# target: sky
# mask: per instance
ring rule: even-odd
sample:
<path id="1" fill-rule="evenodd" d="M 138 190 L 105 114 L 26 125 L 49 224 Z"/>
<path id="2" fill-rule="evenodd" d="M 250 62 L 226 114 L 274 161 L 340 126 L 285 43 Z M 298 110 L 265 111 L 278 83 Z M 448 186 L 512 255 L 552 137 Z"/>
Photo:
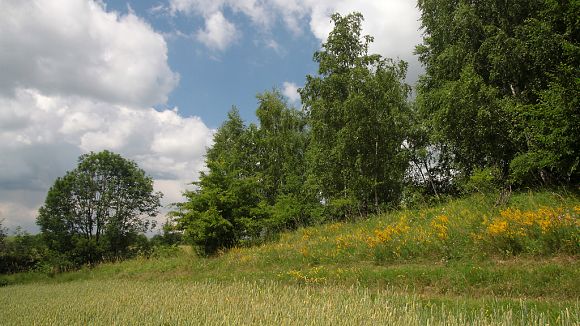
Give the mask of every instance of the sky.
<path id="1" fill-rule="evenodd" d="M 335 12 L 346 14 L 356 11 L 364 15 L 363 33 L 375 37 L 369 52 L 409 62 L 407 82 L 414 85 L 422 69 L 412 51 L 421 41 L 419 13 L 413 0 L 46 0 L 0 0 L 0 221 L 13 232 L 18 225 L 30 233 L 39 232 L 35 222 L 38 210 L 55 179 L 75 167 L 80 154 L 107 149 L 134 161 L 154 179 L 155 189 L 164 193 L 164 213 L 168 204 L 182 201 L 182 193 L 204 168 L 204 155 L 207 147 L 211 146 L 213 133 L 221 125 L 232 106 L 237 106 L 245 122 L 255 122 L 256 94 L 277 88 L 286 96 L 289 104 L 297 108 L 301 106 L 297 90 L 304 85 L 305 75 L 316 75 L 317 67 L 312 58 L 332 29 L 330 15 Z M 162 213 L 157 219 L 162 222 L 166 219 Z"/>

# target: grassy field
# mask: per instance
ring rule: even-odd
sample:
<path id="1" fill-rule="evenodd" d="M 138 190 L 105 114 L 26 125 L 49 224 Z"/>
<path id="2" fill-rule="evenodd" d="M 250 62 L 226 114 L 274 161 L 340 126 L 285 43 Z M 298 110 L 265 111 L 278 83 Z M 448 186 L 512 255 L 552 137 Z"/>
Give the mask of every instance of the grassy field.
<path id="1" fill-rule="evenodd" d="M 476 196 L 432 207 L 394 212 L 363 220 L 322 225 L 282 234 L 277 241 L 250 248 L 235 248 L 214 258 L 199 258 L 188 247 L 160 251 L 152 258 L 140 258 L 118 263 L 109 263 L 64 274 L 25 273 L 0 277 L 0 282 L 10 286 L 0 287 L 0 324 L 190 324 L 388 324 L 421 325 L 431 324 L 580 325 L 580 218 L 580 198 L 573 194 L 543 192 L 516 194 L 506 203 L 499 205 L 496 197 Z"/>
<path id="2" fill-rule="evenodd" d="M 31 284 L 0 289 L 0 303 L 3 308 L 0 317 L 0 324 L 6 325 L 13 324 L 25 325 L 42 324 L 62 325 L 115 324 L 185 324 L 218 325 L 252 324 L 281 325 L 425 325 L 436 324 L 459 325 L 471 324 L 480 325 L 577 325 L 580 321 L 578 302 L 572 303 L 547 304 L 543 302 L 484 299 L 426 299 L 416 295 L 402 294 L 389 289 L 373 290 L 358 287 L 320 286 L 295 286 L 269 282 L 235 282 L 231 283 L 121 280 L 92 280 L 57 284 Z"/>

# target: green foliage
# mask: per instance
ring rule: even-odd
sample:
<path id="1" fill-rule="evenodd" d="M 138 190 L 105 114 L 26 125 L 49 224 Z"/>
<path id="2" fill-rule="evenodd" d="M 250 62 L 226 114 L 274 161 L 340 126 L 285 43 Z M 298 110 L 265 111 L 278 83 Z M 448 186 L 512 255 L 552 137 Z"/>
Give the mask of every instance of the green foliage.
<path id="1" fill-rule="evenodd" d="M 446 0 L 419 0 L 418 5 L 422 14 L 422 23 L 425 30 L 424 42 L 415 49 L 427 71 L 418 84 L 418 103 L 423 125 L 427 125 L 431 144 L 438 145 L 443 154 L 451 158 L 453 163 L 450 167 L 468 176 L 478 169 L 497 166 L 501 170 L 500 180 L 518 185 L 554 184 L 559 183 L 574 184 L 578 179 L 580 117 L 578 113 L 578 100 L 580 68 L 580 46 L 578 42 L 578 15 L 580 6 L 577 1 L 558 2 L 549 0 L 531 1 L 522 0 L 505 2 L 485 1 L 481 2 Z"/>
<path id="2" fill-rule="evenodd" d="M 492 194 L 500 190 L 501 184 L 500 185 L 501 172 L 499 168 L 491 167 L 481 169 L 476 169 L 461 186 L 464 193 L 473 193 L 478 192 L 484 194 Z"/>
<path id="3" fill-rule="evenodd" d="M 177 229 L 176 223 L 173 220 L 169 219 L 162 225 L 162 233 L 154 235 L 150 240 L 150 241 L 153 246 L 173 246 L 181 244 L 183 241 L 183 236 L 181 231 Z"/>
<path id="4" fill-rule="evenodd" d="M 271 217 L 269 221 L 271 230 L 277 233 L 286 230 L 296 229 L 299 226 L 307 225 L 311 223 L 310 213 L 301 201 L 301 199 L 294 195 L 281 194 L 276 199 L 275 203 L 271 209 Z"/>
<path id="5" fill-rule="evenodd" d="M 48 255 L 48 251 L 46 247 L 43 243 L 40 235 L 31 235 L 24 231 L 19 226 L 16 230 L 14 235 L 0 240 L 0 274 L 5 274 L 21 272 L 36 268 Z"/>
<path id="6" fill-rule="evenodd" d="M 275 90 L 258 95 L 259 106 L 256 112 L 259 122 L 256 147 L 258 153 L 257 158 L 256 173 L 264 200 L 262 204 L 264 211 L 269 217 L 265 227 L 262 231 L 268 236 L 287 229 L 293 229 L 302 225 L 307 225 L 313 221 L 312 213 L 315 211 L 316 199 L 307 188 L 307 176 L 305 172 L 307 147 L 309 143 L 309 136 L 303 112 L 289 107 L 279 91 Z"/>
<path id="7" fill-rule="evenodd" d="M 528 150 L 517 155 L 511 162 L 512 177 L 514 182 L 525 185 L 534 184 L 552 184 L 558 182 L 573 184 L 579 180 L 580 158 L 580 116 L 578 95 L 580 91 L 580 73 L 577 68 L 575 79 L 571 69 L 565 68 L 553 83 L 546 89 L 540 92 L 540 104 L 517 107 L 515 111 L 521 122 L 518 126 L 522 136 L 528 144 Z"/>
<path id="8" fill-rule="evenodd" d="M 152 223 L 143 216 L 155 216 L 160 205 L 161 193 L 153 193 L 153 181 L 135 163 L 108 151 L 81 155 L 77 168 L 66 173 L 64 177 L 58 178 L 48 192 L 44 205 L 40 208 L 37 223 L 41 228 L 43 238 L 50 249 L 64 255 L 75 264 L 92 263 L 105 258 L 114 259 L 123 257 L 131 254 L 130 246 L 139 241 L 139 234 L 147 230 Z"/>
<path id="9" fill-rule="evenodd" d="M 406 100 L 411 88 L 403 83 L 407 67 L 406 62 L 397 62 L 368 54 L 368 47 L 373 39 L 369 36 L 361 37 L 362 14 L 355 13 L 345 16 L 334 14 L 332 19 L 335 26 L 321 50 L 314 54 L 314 59 L 319 65 L 318 76 L 308 76 L 304 88 L 300 90 L 303 104 L 308 113 L 308 124 L 311 130 L 311 136 L 307 159 L 310 184 L 314 187 L 318 200 L 327 203 L 337 202 L 345 214 L 356 212 L 364 214 L 373 211 L 379 211 L 381 204 L 394 202 L 398 200 L 407 161 L 406 151 L 400 147 L 405 139 L 409 112 Z M 342 204 L 345 200 L 351 202 L 353 207 L 348 208 Z"/>
<path id="10" fill-rule="evenodd" d="M 264 241 L 282 230 L 294 228 L 310 222 L 311 212 L 305 208 L 314 202 L 302 186 L 307 181 L 304 173 L 305 155 L 308 138 L 305 128 L 305 121 L 300 111 L 288 107 L 281 94 L 276 90 L 257 95 L 259 106 L 256 112 L 260 125 L 245 126 L 236 108 L 229 112 L 227 121 L 221 126 L 214 136 L 214 146 L 207 151 L 206 162 L 209 172 L 201 174 L 199 182 L 194 182 L 196 189 L 185 194 L 187 201 L 177 205 L 177 210 L 173 213 L 177 222 L 177 228 L 183 230 L 185 238 L 198 247 L 203 254 L 214 254 L 221 249 L 244 243 L 249 244 Z"/>
<path id="11" fill-rule="evenodd" d="M 5 251 L 5 247 L 6 235 L 7 229 L 3 227 L 2 222 L 3 224 L 4 219 L 0 219 L 0 253 L 2 253 Z"/>
<path id="12" fill-rule="evenodd" d="M 305 181 L 304 167 L 305 163 L 305 150 L 309 139 L 305 129 L 305 120 L 301 111 L 289 108 L 279 91 L 275 90 L 270 92 L 266 92 L 257 96 L 259 104 L 256 114 L 259 122 L 256 139 L 257 158 L 259 163 L 256 170 L 259 175 L 262 189 L 266 201 L 271 205 L 275 203 L 278 196 L 285 194 L 301 195 L 302 186 Z"/>
<path id="13" fill-rule="evenodd" d="M 253 236 L 251 225 L 252 218 L 259 218 L 256 213 L 262 197 L 258 190 L 256 177 L 254 171 L 255 167 L 254 128 L 246 128 L 237 111 L 234 107 L 228 114 L 228 119 L 219 129 L 214 136 L 214 146 L 207 151 L 206 162 L 209 172 L 201 173 L 200 181 L 194 183 L 197 189 L 185 193 L 187 201 L 176 205 L 178 210 L 174 212 L 179 228 L 184 230 L 184 236 L 200 248 L 203 253 L 212 254 L 222 248 L 226 248 L 238 243 L 245 237 Z"/>

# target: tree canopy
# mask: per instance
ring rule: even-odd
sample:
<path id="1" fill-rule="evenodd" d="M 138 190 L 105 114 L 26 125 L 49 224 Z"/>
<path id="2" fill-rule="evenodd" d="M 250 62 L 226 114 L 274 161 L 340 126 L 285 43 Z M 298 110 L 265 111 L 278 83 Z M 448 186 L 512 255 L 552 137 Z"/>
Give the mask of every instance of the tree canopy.
<path id="1" fill-rule="evenodd" d="M 410 87 L 404 83 L 407 65 L 404 61 L 396 62 L 368 52 L 369 45 L 374 39 L 370 36 L 361 36 L 363 16 L 355 13 L 344 16 L 335 13 L 331 18 L 335 26 L 321 50 L 314 54 L 314 59 L 319 65 L 318 76 L 306 76 L 306 85 L 300 91 L 303 104 L 308 114 L 308 124 L 311 130 L 311 136 L 308 152 L 308 162 L 310 177 L 320 194 L 320 200 L 346 208 L 345 214 L 365 214 L 372 211 L 378 211 L 381 204 L 397 202 L 407 164 L 406 152 L 402 145 L 407 135 L 409 108 L 407 103 Z"/>
<path id="2" fill-rule="evenodd" d="M 228 113 L 228 117 L 214 136 L 214 145 L 207 150 L 206 161 L 208 172 L 201 173 L 199 181 L 193 183 L 196 188 L 185 193 L 187 201 L 177 205 L 177 210 L 172 214 L 176 217 L 179 227 L 185 231 L 185 237 L 198 246 L 204 254 L 212 254 L 222 248 L 226 248 L 244 242 L 260 241 L 282 229 L 295 227 L 305 221 L 303 205 L 304 199 L 302 188 L 305 176 L 303 172 L 306 142 L 305 125 L 302 113 L 289 107 L 278 90 L 257 95 L 259 106 L 256 112 L 260 124 L 245 125 L 235 107 Z"/>
<path id="3" fill-rule="evenodd" d="M 469 177 L 476 169 L 494 167 L 501 171 L 500 178 L 513 184 L 537 184 L 570 183 L 579 178 L 580 115 L 578 97 L 580 93 L 580 60 L 579 31 L 580 4 L 576 1 L 522 0 L 510 1 L 418 0 L 425 35 L 423 43 L 417 47 L 417 53 L 426 70 L 418 85 L 418 104 L 433 141 L 443 146 L 453 158 L 454 169 Z"/>
<path id="4" fill-rule="evenodd" d="M 300 90 L 304 111 L 289 108 L 281 93 L 275 90 L 258 95 L 257 124 L 244 125 L 236 109 L 228 113 L 228 118 L 215 134 L 213 147 L 208 150 L 206 158 L 207 172 L 201 174 L 199 181 L 194 183 L 196 189 L 185 194 L 187 201 L 178 205 L 175 215 L 179 226 L 191 240 L 207 254 L 244 242 L 259 241 L 280 230 L 293 228 L 330 218 L 344 218 L 353 214 L 364 215 L 380 209 L 383 205 L 397 202 L 407 165 L 406 151 L 402 146 L 406 136 L 408 110 L 407 101 L 410 87 L 402 82 L 406 72 L 406 64 L 367 54 L 371 36 L 361 37 L 361 14 L 333 15 L 335 27 L 321 51 L 315 53 L 314 59 L 319 65 L 319 76 L 307 76 L 306 86 Z"/>
<path id="5" fill-rule="evenodd" d="M 235 108 L 215 135 L 213 147 L 208 150 L 206 160 L 207 168 L 176 212 L 178 226 L 192 242 L 210 254 L 220 249 L 264 239 L 273 232 L 308 224 L 380 212 L 385 207 L 400 205 L 413 196 L 455 194 L 465 191 L 548 184 L 574 184 L 579 178 L 580 121 L 578 107 L 579 84 L 578 3 L 543 0 L 523 1 L 419 0 L 425 39 L 416 51 L 426 71 L 418 83 L 416 101 L 410 101 L 411 87 L 404 82 L 408 64 L 368 53 L 373 38 L 362 34 L 362 14 L 332 15 L 333 29 L 313 59 L 318 65 L 318 74 L 306 76 L 306 83 L 301 90 L 302 110 L 290 108 L 277 90 L 258 95 L 257 124 L 245 125 Z"/>
<path id="6" fill-rule="evenodd" d="M 66 255 L 70 259 L 78 263 L 92 262 L 105 258 L 116 258 L 125 255 L 140 233 L 147 231 L 153 224 L 148 218 L 157 215 L 162 194 L 153 192 L 153 181 L 135 162 L 125 159 L 119 155 L 108 151 L 103 151 L 98 153 L 91 153 L 80 156 L 78 166 L 73 170 L 58 178 L 48 192 L 44 205 L 40 208 L 37 222 L 50 249 Z"/>

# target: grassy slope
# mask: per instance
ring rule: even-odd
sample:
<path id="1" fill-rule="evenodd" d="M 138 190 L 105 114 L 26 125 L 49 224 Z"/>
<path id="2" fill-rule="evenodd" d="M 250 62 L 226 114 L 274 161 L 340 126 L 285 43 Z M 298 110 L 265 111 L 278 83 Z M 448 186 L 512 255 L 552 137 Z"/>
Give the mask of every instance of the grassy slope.
<path id="1" fill-rule="evenodd" d="M 53 276 L 30 273 L 2 277 L 6 283 L 33 283 L 0 288 L 0 302 L 12 307 L 18 313 L 18 299 L 5 301 L 6 295 L 29 291 L 36 287 L 49 292 L 67 291 L 69 281 L 91 287 L 130 283 L 137 287 L 157 287 L 161 284 L 171 287 L 177 284 L 188 291 L 205 291 L 207 286 L 219 286 L 215 293 L 237 292 L 231 288 L 262 284 L 269 291 L 275 287 L 292 292 L 289 305 L 300 311 L 300 300 L 311 287 L 322 289 L 339 302 L 343 291 L 377 291 L 379 300 L 395 300 L 393 316 L 404 311 L 405 302 L 417 302 L 415 318 L 423 316 L 426 310 L 439 306 L 438 321 L 443 322 L 443 306 L 456 312 L 453 317 L 457 323 L 461 323 L 462 311 L 470 311 L 469 318 L 483 318 L 484 311 L 504 312 L 488 322 L 497 324 L 514 322 L 513 313 L 535 310 L 534 320 L 561 321 L 565 318 L 572 323 L 579 323 L 578 302 L 580 295 L 580 265 L 576 252 L 541 254 L 536 243 L 529 244 L 531 253 L 515 257 L 509 254 L 498 254 L 493 243 L 476 240 L 472 235 L 477 232 L 485 235 L 494 216 L 500 216 L 505 207 L 496 207 L 494 198 L 474 196 L 431 208 L 395 212 L 356 222 L 329 224 L 282 234 L 278 241 L 251 248 L 236 248 L 215 258 L 203 259 L 186 250 L 152 259 L 142 258 L 119 263 L 103 264 L 95 268 Z M 507 206 L 533 212 L 547 207 L 560 208 L 569 211 L 580 210 L 580 199 L 577 195 L 544 192 L 514 195 Z M 358 292 L 355 301 L 343 303 L 355 306 L 374 295 Z M 444 235 L 436 233 L 442 228 L 435 226 L 444 214 L 448 219 Z M 384 237 L 385 230 L 398 225 L 400 230 Z M 285 300 L 266 296 L 264 300 Z M 269 321 L 275 321 L 277 317 L 271 314 Z M 413 241 L 425 236 L 424 242 Z M 532 321 L 521 316 L 519 320 Z"/>

